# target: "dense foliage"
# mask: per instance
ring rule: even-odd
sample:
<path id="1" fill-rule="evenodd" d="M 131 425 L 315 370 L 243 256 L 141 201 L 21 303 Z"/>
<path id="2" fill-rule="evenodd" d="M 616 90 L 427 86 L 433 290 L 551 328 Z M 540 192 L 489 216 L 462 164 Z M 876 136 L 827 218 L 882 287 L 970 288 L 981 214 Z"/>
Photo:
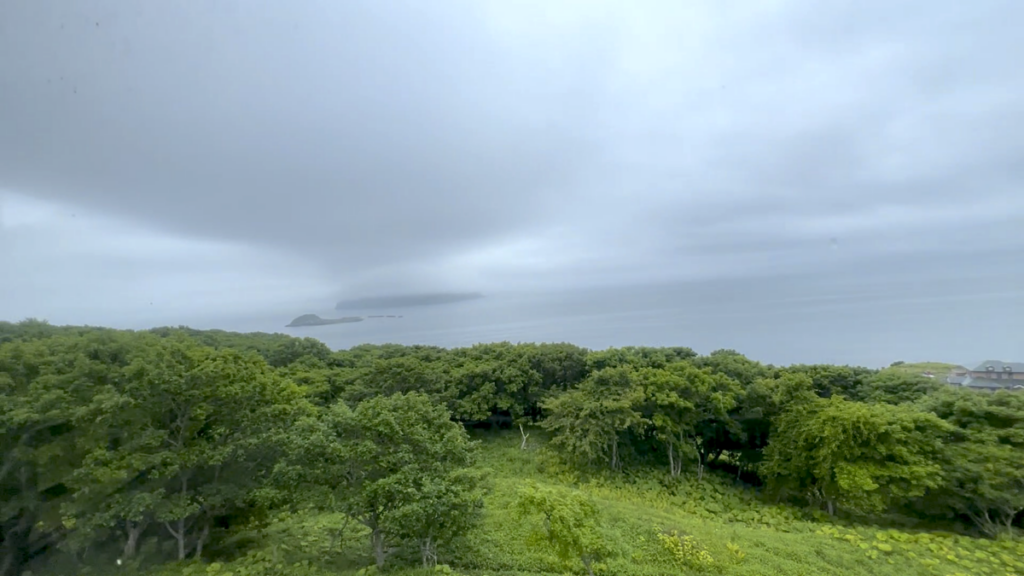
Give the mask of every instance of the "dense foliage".
<path id="1" fill-rule="evenodd" d="M 823 365 L 779 367 L 761 364 L 728 349 L 701 356 L 690 349 L 636 347 L 591 351 L 568 344 L 484 344 L 453 350 L 424 346 L 366 345 L 335 352 L 314 339 L 167 328 L 136 332 L 26 322 L 0 324 L 0 489 L 0 576 L 47 570 L 68 574 L 98 565 L 129 569 L 194 571 L 198 561 L 210 575 L 225 561 L 255 574 L 278 574 L 287 551 L 268 544 L 283 524 L 299 530 L 296 518 L 320 518 L 305 544 L 334 552 L 354 546 L 351 557 L 380 569 L 448 564 L 481 570 L 493 553 L 479 533 L 495 514 L 525 527 L 514 537 L 549 550 L 558 563 L 543 569 L 598 571 L 629 558 L 615 539 L 607 537 L 596 497 L 602 484 L 633 491 L 651 481 L 670 494 L 736 481 L 754 500 L 788 504 L 843 521 L 928 525 L 993 537 L 1013 536 L 1024 517 L 1024 393 L 982 393 L 946 387 L 912 372 Z M 537 461 L 576 485 L 556 487 L 524 483 L 511 492 L 505 510 L 490 511 L 492 483 L 473 435 L 511 427 L 522 440 L 515 449 L 525 454 L 543 442 Z M 639 539 L 631 555 L 686 571 L 721 567 L 694 535 L 667 528 Z M 724 518 L 739 518 L 738 502 L 699 509 Z M 307 563 L 287 573 L 319 573 Z M 737 563 L 747 553 L 725 548 Z M 862 545 L 858 535 L 837 535 Z M 876 554 L 890 544 L 869 545 Z M 690 510 L 693 500 L 673 505 Z"/>

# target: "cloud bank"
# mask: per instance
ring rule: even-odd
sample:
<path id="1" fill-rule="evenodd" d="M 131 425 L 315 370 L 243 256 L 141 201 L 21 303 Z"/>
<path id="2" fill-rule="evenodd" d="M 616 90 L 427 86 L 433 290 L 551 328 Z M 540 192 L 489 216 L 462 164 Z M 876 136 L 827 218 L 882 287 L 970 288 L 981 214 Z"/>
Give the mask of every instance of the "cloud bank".
<path id="1" fill-rule="evenodd" d="M 6 192 L 0 259 L 6 271 L 0 285 L 6 316 L 148 306 L 150 296 L 189 311 L 332 295 L 443 289 L 540 290 L 829 270 L 892 258 L 949 260 L 1024 248 L 1024 73 L 1016 63 L 1024 5 L 1008 1 L 814 2 L 810 0 L 597 2 L 416 1 L 123 3 L 110 0 L 9 0 L 0 7 L 0 187 Z M 35 210 L 49 213 L 29 223 L 12 223 Z"/>

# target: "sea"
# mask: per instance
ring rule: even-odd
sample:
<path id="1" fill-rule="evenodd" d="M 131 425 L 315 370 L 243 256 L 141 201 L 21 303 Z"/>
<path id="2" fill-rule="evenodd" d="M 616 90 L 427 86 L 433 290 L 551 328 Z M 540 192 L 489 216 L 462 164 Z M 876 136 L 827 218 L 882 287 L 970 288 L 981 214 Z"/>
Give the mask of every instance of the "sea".
<path id="1" fill-rule="evenodd" d="M 969 365 L 988 359 L 1024 362 L 1024 275 L 1012 268 L 982 267 L 973 274 L 962 273 L 971 266 L 949 266 L 923 275 L 913 269 L 866 275 L 853 270 L 843 274 L 718 279 L 696 282 L 539 291 L 495 291 L 480 299 L 433 306 L 337 312 L 329 302 L 264 313 L 193 323 L 199 327 L 283 333 L 319 339 L 335 350 L 366 343 L 395 343 L 460 347 L 486 342 L 567 342 L 593 349 L 626 346 L 688 346 L 701 353 L 730 348 L 759 361 L 775 364 L 822 363 L 883 367 L 897 361 L 938 361 Z M 358 323 L 292 328 L 283 327 L 295 316 L 312 312 L 326 318 L 355 315 L 394 315 L 398 318 L 370 318 Z"/>

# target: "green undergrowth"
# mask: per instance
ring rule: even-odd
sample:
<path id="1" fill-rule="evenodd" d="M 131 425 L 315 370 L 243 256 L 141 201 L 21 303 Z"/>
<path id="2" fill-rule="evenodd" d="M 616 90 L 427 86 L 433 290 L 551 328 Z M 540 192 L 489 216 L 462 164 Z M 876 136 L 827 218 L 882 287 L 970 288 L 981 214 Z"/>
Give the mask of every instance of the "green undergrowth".
<path id="1" fill-rule="evenodd" d="M 861 524 L 842 524 L 793 507 L 765 503 L 752 490 L 737 487 L 730 478 L 708 473 L 701 483 L 685 468 L 681 479 L 667 479 L 667 472 L 651 471 L 639 478 L 604 476 L 585 479 L 563 467 L 544 447 L 541 431 L 533 431 L 525 451 L 518 432 L 483 436 L 480 466 L 490 469 L 492 479 L 482 526 L 439 559 L 445 564 L 429 570 L 393 570 L 396 574 L 446 576 L 461 574 L 480 576 L 586 574 L 582 566 L 565 566 L 552 551 L 530 540 L 531 525 L 514 519 L 511 512 L 518 490 L 527 482 L 582 491 L 594 499 L 602 515 L 601 531 L 609 546 L 608 554 L 593 567 L 598 575 L 657 576 L 683 574 L 776 575 L 952 576 L 1024 576 L 1024 541 L 978 539 L 950 533 L 903 531 Z M 239 535 L 239 540 L 250 539 L 253 547 L 248 557 L 229 563 L 163 567 L 159 576 L 318 576 L 331 574 L 374 575 L 365 530 L 336 514 L 309 513 L 279 516 L 263 533 Z M 414 565 L 415 559 L 396 559 L 396 564 Z"/>

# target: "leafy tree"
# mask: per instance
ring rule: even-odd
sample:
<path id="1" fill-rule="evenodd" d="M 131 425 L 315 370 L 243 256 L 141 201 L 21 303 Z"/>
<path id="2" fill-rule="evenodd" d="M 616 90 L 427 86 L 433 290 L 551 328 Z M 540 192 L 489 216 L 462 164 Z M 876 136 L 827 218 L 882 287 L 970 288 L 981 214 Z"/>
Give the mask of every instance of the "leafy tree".
<path id="1" fill-rule="evenodd" d="M 844 396 L 849 399 L 860 399 L 862 395 L 862 389 L 868 379 L 876 371 L 861 367 L 841 366 L 822 364 L 814 365 L 795 365 L 784 368 L 785 372 L 795 374 L 802 374 L 811 378 L 816 393 L 821 397 L 826 398 L 836 395 Z"/>
<path id="2" fill-rule="evenodd" d="M 124 555 L 131 557 L 141 532 L 151 523 L 160 525 L 175 539 L 177 559 L 184 559 L 191 550 L 200 557 L 216 519 L 245 504 L 251 492 L 258 489 L 263 467 L 258 458 L 272 444 L 271 440 L 301 406 L 302 390 L 278 378 L 259 355 L 226 349 L 218 350 L 199 345 L 193 340 L 178 335 L 161 340 L 144 339 L 119 388 L 126 406 L 110 417 L 107 440 L 92 449 L 72 480 L 77 492 L 66 512 L 75 522 L 91 528 L 120 526 L 125 535 Z"/>
<path id="3" fill-rule="evenodd" d="M 470 469 L 474 461 L 476 447 L 459 424 L 451 421 L 449 412 L 423 394 L 415 392 L 367 399 L 352 409 L 343 404 L 335 404 L 319 418 L 308 418 L 295 428 L 290 440 L 288 456 L 278 464 L 277 480 L 305 491 L 308 501 L 318 501 L 337 508 L 370 530 L 370 545 L 378 568 L 383 567 L 387 558 L 399 543 L 411 539 L 418 542 L 425 564 L 436 559 L 438 545 L 447 544 L 471 528 L 480 504 L 481 476 Z"/>
<path id="4" fill-rule="evenodd" d="M 697 358 L 696 354 L 692 349 L 683 347 L 662 348 L 630 346 L 619 348 L 611 348 L 604 350 L 591 352 L 587 358 L 587 365 L 591 372 L 618 367 L 630 367 L 634 369 L 647 368 L 664 368 L 670 364 L 677 362 Z"/>
<path id="5" fill-rule="evenodd" d="M 693 439 L 699 417 L 696 396 L 704 392 L 699 389 L 700 377 L 710 380 L 705 374 L 693 367 L 697 382 L 689 380 L 682 375 L 662 369 L 641 369 L 637 375 L 638 385 L 643 389 L 644 403 L 641 413 L 650 425 L 657 440 L 665 446 L 671 476 L 678 476 L 681 472 L 685 454 L 695 454 Z"/>
<path id="6" fill-rule="evenodd" d="M 942 471 L 939 459 L 943 446 L 943 439 L 951 432 L 951 427 L 932 414 L 901 406 L 856 403 L 835 396 L 796 407 L 784 413 L 766 451 L 763 471 L 772 489 L 781 495 L 797 495 L 824 506 L 831 515 L 839 507 L 861 512 L 880 512 L 890 505 L 923 495 L 925 491 L 941 485 Z"/>
<path id="7" fill-rule="evenodd" d="M 316 339 L 308 338 L 290 338 L 269 351 L 266 355 L 267 363 L 274 367 L 281 367 L 288 366 L 303 358 L 309 358 L 323 362 L 327 362 L 331 356 L 332 352 L 324 343 Z"/>
<path id="8" fill-rule="evenodd" d="M 0 448 L 2 455 L 0 466 L 0 488 L 4 497 L 0 504 L 0 575 L 15 576 L 32 560 L 63 542 L 71 527 L 62 522 L 61 509 L 70 497 L 72 476 L 85 460 L 90 449 L 102 443 L 108 417 L 123 405 L 115 389 L 119 366 L 107 364 L 102 353 L 103 344 L 118 345 L 118 337 L 98 331 L 83 337 L 59 336 L 8 342 L 0 346 Z"/>
<path id="9" fill-rule="evenodd" d="M 230 349 L 242 352 L 253 352 L 261 356 L 269 362 L 275 358 L 282 358 L 277 352 L 284 348 L 301 348 L 302 344 L 291 343 L 299 339 L 283 334 L 251 333 L 246 334 L 221 330 L 200 330 L 181 326 L 176 328 L 168 327 L 155 328 L 145 332 L 163 338 L 184 338 L 192 341 L 200 345 L 216 349 Z M 312 340 L 305 345 L 310 349 L 317 347 L 316 341 Z M 295 359 L 303 355 L 299 354 Z"/>
<path id="10" fill-rule="evenodd" d="M 0 321 L 0 344 L 7 342 L 37 340 L 59 336 L 69 337 L 81 335 L 87 332 L 94 332 L 108 329 L 81 327 L 60 327 L 52 325 L 47 320 L 32 318 L 27 318 L 18 322 L 13 322 Z"/>
<path id="11" fill-rule="evenodd" d="M 921 407 L 934 413 L 957 428 L 958 433 L 952 435 L 944 450 L 942 459 L 945 481 L 941 487 L 931 491 L 917 503 L 917 510 L 931 516 L 954 515 L 967 517 L 978 529 L 989 535 L 1011 531 L 1015 520 L 1024 512 L 1024 429 L 1024 395 L 1003 391 L 992 394 L 980 394 L 974 391 L 947 387 L 940 393 L 921 399 Z"/>
<path id="12" fill-rule="evenodd" d="M 891 370 L 883 370 L 868 377 L 858 392 L 857 399 L 867 402 L 897 404 L 914 402 L 929 394 L 933 393 L 944 387 L 942 383 L 922 375 Z"/>
<path id="13" fill-rule="evenodd" d="M 699 356 L 693 359 L 692 363 L 700 368 L 706 368 L 715 373 L 727 376 L 745 387 L 750 385 L 760 378 L 768 377 L 771 373 L 771 368 L 760 363 L 749 359 L 734 350 L 715 350 L 706 356 Z"/>
<path id="14" fill-rule="evenodd" d="M 740 430 L 736 445 L 730 448 L 736 453 L 739 472 L 760 463 L 763 458 L 763 451 L 767 445 L 779 418 L 784 411 L 812 402 L 817 398 L 811 378 L 804 374 L 781 371 L 776 377 L 759 379 L 747 389 L 739 402 L 735 416 Z"/>
<path id="15" fill-rule="evenodd" d="M 645 422 L 649 423 L 656 438 L 664 445 L 669 462 L 670 475 L 679 476 L 685 456 L 695 456 L 697 461 L 698 480 L 702 477 L 707 452 L 699 433 L 699 429 L 713 427 L 716 423 L 730 420 L 729 411 L 736 405 L 735 398 L 738 388 L 730 385 L 731 381 L 698 368 L 686 362 L 678 362 L 665 369 L 641 369 L 636 376 L 637 385 L 643 389 L 644 407 L 642 412 Z"/>
<path id="16" fill-rule="evenodd" d="M 594 576 L 594 565 L 610 550 L 601 532 L 599 512 L 593 501 L 580 492 L 543 487 L 531 483 L 520 489 L 513 508 L 518 519 L 542 517 L 542 527 L 533 531 L 530 536 L 535 542 L 549 544 L 559 559 L 570 565 L 578 560 L 584 567 L 590 576 Z"/>
<path id="17" fill-rule="evenodd" d="M 450 374 L 458 391 L 458 398 L 453 410 L 454 415 L 461 420 L 469 422 L 486 420 L 490 415 L 507 414 L 513 420 L 522 420 L 526 415 L 536 412 L 536 405 L 540 397 L 542 376 L 534 370 L 526 351 L 508 342 L 493 344 L 482 344 L 455 351 L 447 358 Z"/>
<path id="18" fill-rule="evenodd" d="M 358 370 L 350 368 L 338 368 L 330 365 L 329 363 L 307 355 L 278 370 L 278 374 L 300 386 L 311 401 L 320 406 L 330 405 L 341 398 L 346 388 L 356 377 Z"/>
<path id="19" fill-rule="evenodd" d="M 448 375 L 444 372 L 442 363 L 436 362 L 427 362 L 411 355 L 375 359 L 356 369 L 339 374 L 339 396 L 351 405 L 376 396 L 388 396 L 398 393 L 420 392 L 428 396 L 436 403 L 449 407 L 454 406 L 458 392 Z"/>
<path id="20" fill-rule="evenodd" d="M 485 476 L 481 470 L 466 467 L 455 469 L 446 474 L 423 477 L 414 498 L 402 504 L 388 519 L 393 526 L 397 536 L 403 540 L 414 542 L 418 545 L 423 566 L 430 567 L 438 563 L 438 547 L 449 546 L 468 533 L 476 526 L 482 517 Z"/>
<path id="21" fill-rule="evenodd" d="M 421 361 L 429 363 L 438 362 L 450 354 L 449 350 L 436 346 L 414 345 L 410 346 L 395 344 L 361 344 L 346 350 L 337 351 L 332 355 L 331 364 L 337 367 L 362 367 L 371 365 L 375 360 L 386 360 L 404 357 L 411 357 Z"/>
<path id="22" fill-rule="evenodd" d="M 586 358 L 588 372 L 593 373 L 612 368 L 619 368 L 623 367 L 638 368 L 640 367 L 639 359 L 629 351 L 623 348 L 610 348 L 605 350 L 591 351 Z"/>
<path id="23" fill-rule="evenodd" d="M 523 353 L 532 370 L 539 375 L 539 382 L 527 389 L 523 395 L 526 416 L 534 423 L 543 416 L 541 406 L 543 400 L 553 394 L 557 394 L 577 385 L 589 374 L 587 366 L 588 350 L 571 344 L 559 343 L 557 344 L 520 344 L 516 347 Z"/>
<path id="24" fill-rule="evenodd" d="M 689 374 L 688 378 L 695 379 L 702 393 L 697 396 L 699 402 L 697 406 L 700 417 L 696 424 L 696 430 L 694 436 L 694 445 L 698 458 L 698 480 L 702 477 L 704 468 L 707 463 L 716 461 L 725 450 L 740 450 L 744 445 L 741 435 L 742 431 L 738 417 L 744 393 L 740 384 L 729 375 L 706 368 L 701 370 L 707 377 L 697 378 L 687 363 L 679 363 L 667 369 Z"/>
<path id="25" fill-rule="evenodd" d="M 578 387 L 558 396 L 552 397 L 542 405 L 548 415 L 541 425 L 553 434 L 552 445 L 572 460 L 582 464 L 592 464 L 604 460 L 614 471 L 621 467 L 620 448 L 628 431 L 644 427 L 644 421 L 638 409 L 644 398 L 642 388 L 635 385 L 633 369 L 624 367 L 602 369 L 592 374 Z"/>
<path id="26" fill-rule="evenodd" d="M 543 343 L 541 344 L 519 344 L 518 346 L 526 356 L 532 369 L 541 376 L 541 389 L 545 391 L 554 390 L 564 390 L 581 382 L 588 375 L 587 364 L 588 349 L 566 343 Z"/>

